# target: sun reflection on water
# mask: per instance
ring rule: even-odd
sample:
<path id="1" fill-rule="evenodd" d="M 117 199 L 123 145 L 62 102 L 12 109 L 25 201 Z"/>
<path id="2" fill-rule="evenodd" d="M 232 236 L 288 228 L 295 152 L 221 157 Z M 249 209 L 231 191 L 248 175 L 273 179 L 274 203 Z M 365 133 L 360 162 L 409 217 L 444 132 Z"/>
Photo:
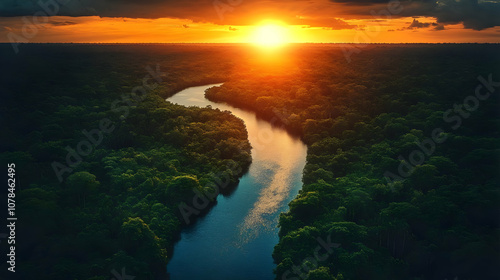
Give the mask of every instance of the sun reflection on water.
<path id="1" fill-rule="evenodd" d="M 238 246 L 242 246 L 258 237 L 264 228 L 267 232 L 275 230 L 275 226 L 279 217 L 275 214 L 283 208 L 292 188 L 292 175 L 295 172 L 296 162 L 301 156 L 296 147 L 298 141 L 284 135 L 274 132 L 269 138 L 265 138 L 265 144 L 254 145 L 257 139 L 251 139 L 252 146 L 261 147 L 257 151 L 259 156 L 257 158 L 262 161 L 259 165 L 261 169 L 255 172 L 261 179 L 268 182 L 263 182 L 267 187 L 262 189 L 257 200 L 242 222 L 238 225 L 239 233 L 239 242 Z"/>

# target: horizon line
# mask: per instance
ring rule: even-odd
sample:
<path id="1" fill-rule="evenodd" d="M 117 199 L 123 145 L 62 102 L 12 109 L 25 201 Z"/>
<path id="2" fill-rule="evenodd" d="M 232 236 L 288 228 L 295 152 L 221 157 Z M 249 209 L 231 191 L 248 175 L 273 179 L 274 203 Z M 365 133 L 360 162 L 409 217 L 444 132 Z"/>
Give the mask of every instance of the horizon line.
<path id="1" fill-rule="evenodd" d="M 186 45 L 186 44 L 193 45 L 201 44 L 206 45 L 254 45 L 254 43 L 248 42 L 229 42 L 225 43 L 203 42 L 19 42 L 15 44 L 24 45 L 47 44 L 62 44 L 85 45 L 181 45 L 179 44 Z M 500 45 L 500 42 L 459 42 L 461 43 L 453 42 L 382 42 L 366 43 L 344 42 L 291 42 L 284 45 L 302 45 L 306 44 L 313 45 L 342 45 L 346 44 L 353 45 L 413 45 L 417 44 L 424 45 L 433 45 L 448 44 L 461 45 L 465 44 L 490 45 Z M 13 44 L 10 42 L 0 42 L 0 44 Z"/>

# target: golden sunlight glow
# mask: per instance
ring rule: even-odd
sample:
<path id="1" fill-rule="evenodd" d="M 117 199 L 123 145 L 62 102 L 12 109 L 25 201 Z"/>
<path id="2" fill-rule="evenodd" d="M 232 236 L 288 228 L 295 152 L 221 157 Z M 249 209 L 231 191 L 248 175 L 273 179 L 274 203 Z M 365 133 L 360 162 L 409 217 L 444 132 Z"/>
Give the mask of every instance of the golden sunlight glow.
<path id="1" fill-rule="evenodd" d="M 280 24 L 274 23 L 264 23 L 264 24 L 257 26 L 253 35 L 251 41 L 256 44 L 263 47 L 272 48 L 284 45 L 284 44 L 288 43 L 288 29 L 284 26 Z"/>
<path id="2" fill-rule="evenodd" d="M 306 23 L 298 25 L 288 25 L 281 21 L 271 20 L 260 22 L 255 25 L 222 25 L 206 22 L 195 22 L 189 19 L 171 18 L 146 19 L 142 18 L 116 18 L 92 16 L 79 17 L 59 16 L 50 16 L 50 24 L 43 24 L 43 31 L 28 40 L 32 43 L 186 43 L 248 43 L 255 44 L 261 53 L 268 53 L 273 56 L 278 54 L 284 48 L 275 48 L 287 43 L 425 43 L 465 43 L 469 42 L 484 43 L 500 43 L 500 25 L 480 31 L 469 29 L 465 29 L 462 23 L 448 24 L 445 29 L 438 32 L 430 24 L 428 28 L 407 29 L 414 19 L 411 17 L 393 18 L 389 21 L 382 23 L 369 18 L 342 19 L 350 25 L 360 27 L 356 28 L 339 29 L 322 27 L 320 23 L 310 26 Z M 0 42 L 10 43 L 9 36 L 16 34 L 22 38 L 26 23 L 19 17 L 0 17 Z M 431 17 L 419 18 L 419 22 L 431 24 L 438 19 Z"/>

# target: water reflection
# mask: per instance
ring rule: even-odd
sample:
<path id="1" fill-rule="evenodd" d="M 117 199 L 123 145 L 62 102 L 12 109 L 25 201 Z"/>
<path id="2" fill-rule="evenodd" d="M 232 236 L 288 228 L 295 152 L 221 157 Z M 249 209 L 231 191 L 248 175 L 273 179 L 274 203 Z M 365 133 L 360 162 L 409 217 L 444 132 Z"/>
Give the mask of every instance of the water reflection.
<path id="1" fill-rule="evenodd" d="M 256 152 L 260 152 L 258 158 L 264 162 L 259 166 L 261 170 L 256 170 L 257 181 L 261 178 L 266 181 L 266 187 L 260 191 L 258 199 L 253 206 L 244 220 L 239 226 L 241 241 L 244 244 L 257 237 L 262 230 L 270 231 L 274 230 L 278 222 L 279 215 L 279 211 L 287 202 L 293 187 L 291 174 L 296 171 L 296 164 L 302 158 L 300 141 L 295 140 L 286 135 L 272 135 L 278 138 L 272 142 L 280 144 L 278 148 L 270 143 L 261 149 L 255 148 Z M 267 171 L 274 171 L 271 175 Z"/>
<path id="2" fill-rule="evenodd" d="M 287 203 L 294 198 L 301 186 L 301 174 L 305 164 L 306 148 L 302 142 L 281 129 L 273 126 L 268 122 L 257 118 L 253 113 L 235 108 L 228 105 L 210 102 L 204 98 L 204 90 L 210 86 L 187 88 L 167 100 L 181 105 L 204 107 L 208 105 L 221 110 L 228 110 L 245 122 L 252 147 L 252 163 L 247 174 L 242 177 L 236 191 L 229 197 L 219 196 L 217 205 L 204 217 L 199 219 L 193 226 L 183 231 L 180 241 L 176 244 L 173 257 L 169 264 L 168 269 L 173 280 L 194 279 L 228 279 L 269 280 L 274 279 L 273 270 L 272 250 L 278 241 L 277 228 L 279 214 L 288 210 Z"/>

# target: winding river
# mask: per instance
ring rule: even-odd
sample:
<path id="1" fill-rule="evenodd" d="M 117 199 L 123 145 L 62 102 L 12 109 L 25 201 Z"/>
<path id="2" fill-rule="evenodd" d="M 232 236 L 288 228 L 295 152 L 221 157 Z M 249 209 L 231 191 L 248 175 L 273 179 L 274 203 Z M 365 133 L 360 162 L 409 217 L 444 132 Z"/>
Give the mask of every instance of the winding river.
<path id="1" fill-rule="evenodd" d="M 252 147 L 252 163 L 247 174 L 242 177 L 235 191 L 226 196 L 219 195 L 218 202 L 208 213 L 182 232 L 180 241 L 175 245 L 173 256 L 168 265 L 167 270 L 170 274 L 170 280 L 274 280 L 272 250 L 279 240 L 277 227 L 279 214 L 288 210 L 288 204 L 297 194 L 302 185 L 301 178 L 306 159 L 307 148 L 301 140 L 289 134 L 284 130 L 256 117 L 254 113 L 220 103 L 214 103 L 204 98 L 204 90 L 220 84 L 188 88 L 166 100 L 185 106 L 211 107 L 230 111 L 245 122 Z"/>

